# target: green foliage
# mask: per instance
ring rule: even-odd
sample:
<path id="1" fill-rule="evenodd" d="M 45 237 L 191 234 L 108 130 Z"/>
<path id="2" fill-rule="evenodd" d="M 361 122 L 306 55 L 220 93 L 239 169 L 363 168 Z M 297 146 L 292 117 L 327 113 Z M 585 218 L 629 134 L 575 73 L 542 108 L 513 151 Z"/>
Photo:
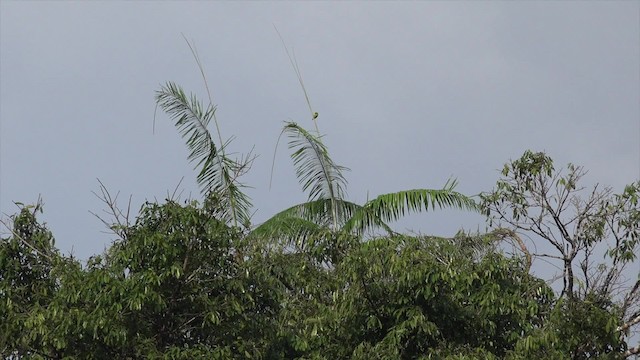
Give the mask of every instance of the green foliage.
<path id="1" fill-rule="evenodd" d="M 215 217 L 214 203 L 181 205 L 170 201 L 164 204 L 145 203 L 135 223 L 123 229 L 124 237 L 113 244 L 103 255 L 93 257 L 83 266 L 76 260 L 59 254 L 46 227 L 38 223 L 33 212 L 23 209 L 14 219 L 13 235 L 0 243 L 1 256 L 0 307 L 4 319 L 0 334 L 0 350 L 14 358 L 123 359 L 155 358 L 178 359 L 206 358 L 331 359 L 339 358 L 412 359 L 528 359 L 536 357 L 554 359 L 617 359 L 627 348 L 616 330 L 621 310 L 607 298 L 593 293 L 584 299 L 557 299 L 545 282 L 529 274 L 526 260 L 499 252 L 494 234 L 472 236 L 461 233 L 453 238 L 395 236 L 378 238 L 363 243 L 352 237 L 350 248 L 339 248 L 333 267 L 323 265 L 323 255 L 262 246 Z"/>
<path id="2" fill-rule="evenodd" d="M 309 200 L 324 199 L 343 199 L 346 191 L 346 180 L 342 172 L 349 169 L 335 164 L 329 155 L 327 148 L 322 142 L 320 138 L 313 135 L 295 123 L 289 122 L 285 126 L 283 131 L 289 134 L 290 139 L 289 148 L 294 151 L 291 155 L 296 171 L 298 177 L 304 191 L 309 190 Z"/>
<path id="3" fill-rule="evenodd" d="M 298 178 L 304 191 L 309 191 L 309 201 L 289 208 L 277 214 L 256 228 L 250 236 L 256 240 L 265 239 L 282 247 L 293 246 L 300 250 L 313 248 L 314 244 L 327 245 L 327 237 L 334 240 L 343 238 L 362 237 L 365 233 L 381 229 L 392 235 L 393 231 L 386 223 L 398 220 L 407 213 L 426 211 L 437 208 L 452 208 L 479 211 L 477 204 L 470 198 L 455 191 L 456 181 L 448 181 L 441 190 L 423 189 L 416 189 L 381 195 L 363 205 L 359 205 L 345 200 L 346 182 L 342 172 L 348 169 L 334 163 L 320 137 L 310 133 L 296 123 L 288 122 L 282 131 L 290 136 L 289 148 L 293 150 L 292 157 Z M 333 246 L 345 247 L 350 245 L 333 241 Z"/>
<path id="4" fill-rule="evenodd" d="M 612 201 L 606 202 L 602 211 L 610 217 L 610 224 L 605 224 L 613 227 L 612 231 L 619 234 L 616 246 L 609 249 L 608 255 L 615 259 L 618 258 L 625 262 L 631 262 L 637 259 L 638 255 L 637 250 L 640 244 L 640 208 L 638 205 L 638 200 L 640 196 L 640 181 L 636 182 L 626 186 L 621 194 L 614 194 Z"/>
<path id="5" fill-rule="evenodd" d="M 290 149 L 295 150 L 291 156 L 296 170 L 296 174 L 303 188 L 303 191 L 309 190 L 309 200 L 324 199 L 330 200 L 331 210 L 330 208 L 331 224 L 333 229 L 337 229 L 338 225 L 338 214 L 339 210 L 336 202 L 343 199 L 346 186 L 346 180 L 342 173 L 346 168 L 335 164 L 329 156 L 327 148 L 321 141 L 319 137 L 314 136 L 301 127 L 294 123 L 287 123 L 284 128 L 283 132 L 289 133 L 290 140 L 289 145 Z"/>
<path id="6" fill-rule="evenodd" d="M 23 261 L 31 257 L 25 253 L 26 243 L 15 240 L 18 235 L 27 237 L 25 231 L 2 241 L 2 311 L 8 321 L 4 322 L 0 346 L 2 353 L 23 356 L 38 354 L 45 358 L 138 358 L 145 357 L 189 358 L 203 354 L 216 358 L 254 358 L 269 351 L 276 333 L 274 326 L 279 307 L 278 292 L 263 282 L 271 276 L 247 271 L 252 262 L 238 262 L 236 245 L 238 233 L 223 222 L 212 217 L 209 209 L 169 202 L 163 205 L 147 204 L 142 208 L 137 222 L 125 230 L 127 237 L 113 244 L 105 255 L 91 258 L 84 269 L 75 259 L 62 257 L 54 251 L 37 266 L 47 266 L 48 271 L 26 279 L 23 274 L 35 267 L 29 264 L 15 266 L 4 252 L 17 244 L 22 253 L 13 257 Z M 39 236 L 50 234 L 29 213 L 24 212 L 14 221 L 18 229 L 40 229 Z M 16 292 L 22 288 L 15 283 L 14 278 L 21 278 L 25 289 L 20 298 Z M 41 291 L 44 298 L 33 298 L 34 290 Z"/>
<path id="7" fill-rule="evenodd" d="M 170 117 L 176 121 L 175 125 L 187 140 L 186 144 L 191 151 L 188 160 L 197 161 L 197 165 L 200 169 L 197 179 L 206 198 L 212 196 L 216 197 L 216 201 L 222 202 L 224 206 L 220 207 L 222 218 L 235 226 L 240 224 L 248 228 L 250 219 L 249 212 L 251 205 L 249 197 L 242 190 L 243 186 L 237 179 L 247 171 L 250 163 L 248 158 L 244 161 L 237 161 L 229 158 L 225 153 L 225 148 L 229 142 L 216 145 L 208 129 L 209 122 L 215 118 L 215 107 L 210 103 L 205 109 L 194 95 L 187 97 L 183 90 L 176 84 L 169 82 L 156 93 L 156 100 L 158 104 Z"/>
<path id="8" fill-rule="evenodd" d="M 537 356 L 561 358 L 570 354 L 571 359 L 596 358 L 615 358 L 625 351 L 627 356 L 640 353 L 640 345 L 623 351 L 631 329 L 640 322 L 640 275 L 637 255 L 640 251 L 640 211 L 638 207 L 640 183 L 636 182 L 626 186 L 620 195 L 610 189 L 596 185 L 588 191 L 579 183 L 586 172 L 579 166 L 569 164 L 563 169 L 556 170 L 551 158 L 545 154 L 526 151 L 521 158 L 506 164 L 494 190 L 482 195 L 482 204 L 492 225 L 506 226 L 524 234 L 531 240 L 535 257 L 544 258 L 559 265 L 562 270 L 563 285 L 555 311 L 543 328 L 523 339 L 518 348 L 528 359 Z"/>
<path id="9" fill-rule="evenodd" d="M 442 189 L 412 189 L 381 195 L 361 205 L 346 201 L 346 168 L 335 164 L 323 142 L 296 62 L 289 56 L 304 92 L 317 135 L 290 121 L 285 126 L 296 174 L 309 200 L 282 211 L 251 231 L 250 216 L 251 202 L 238 178 L 249 169 L 252 158 L 230 160 L 220 133 L 210 94 L 207 106 L 172 82 L 155 93 L 158 106 L 174 120 L 199 170 L 197 180 L 204 194 L 202 203 L 144 203 L 135 222 L 120 222 L 115 204 L 105 197 L 117 220 L 111 228 L 120 237 L 103 254 L 90 258 L 85 264 L 59 253 L 48 229 L 35 218 L 42 206 L 24 207 L 12 218 L 11 235 L 0 240 L 0 353 L 4 359 L 526 359 L 619 359 L 640 350 L 628 349 L 623 332 L 635 325 L 640 280 L 621 298 L 613 293 L 624 267 L 637 259 L 640 232 L 639 183 L 628 185 L 621 194 L 594 191 L 585 201 L 578 196 L 582 168 L 569 164 L 566 173 L 555 170 L 551 157 L 530 151 L 506 165 L 494 191 L 482 195 L 482 206 L 455 190 L 456 180 L 447 181 Z M 396 233 L 386 224 L 410 213 L 446 208 L 486 212 L 491 221 L 507 223 L 512 228 L 495 230 L 485 235 L 460 233 L 453 238 L 414 237 Z M 529 274 L 532 257 L 521 238 L 514 239 L 526 257 L 505 254 L 500 248 L 505 237 L 517 238 L 516 230 L 532 232 L 555 247 L 563 264 L 565 287 L 558 297 L 544 280 Z M 611 262 L 594 266 L 590 259 L 596 245 L 611 237 L 615 240 L 606 253 Z M 219 140 L 217 144 L 207 127 L 213 119 Z M 204 77 L 195 49 L 189 44 Z M 567 215 L 568 205 L 573 205 L 575 212 Z M 372 233 L 383 229 L 385 238 Z"/>
<path id="10" fill-rule="evenodd" d="M 590 294 L 587 298 L 583 300 L 572 298 L 559 300 L 555 306 L 544 326 L 532 332 L 517 343 L 515 351 L 510 354 L 510 358 L 517 359 L 543 358 L 548 359 L 618 359 L 622 358 L 621 354 L 626 350 L 626 345 L 615 329 L 620 317 L 619 311 L 612 307 L 610 301 L 594 294 Z"/>
<path id="11" fill-rule="evenodd" d="M 42 210 L 41 204 L 34 206 L 23 206 L 18 214 L 12 217 L 11 237 L 0 242 L 0 318 L 4 320 L 0 321 L 0 353 L 13 353 L 17 355 L 36 355 L 30 351 L 33 344 L 41 344 L 44 335 L 39 328 L 44 319 L 29 310 L 34 309 L 41 309 L 47 306 L 56 291 L 56 282 L 49 275 L 55 266 L 57 254 L 51 232 L 35 221 L 36 213 Z"/>
<path id="12" fill-rule="evenodd" d="M 350 253 L 338 267 L 337 271 L 343 284 L 342 291 L 337 292 L 333 321 L 323 336 L 328 343 L 340 343 L 342 347 L 328 358 L 417 358 L 428 355 L 438 358 L 447 353 L 458 353 L 464 349 L 471 353 L 483 352 L 499 356 L 512 348 L 523 332 L 530 331 L 548 309 L 552 294 L 548 287 L 525 272 L 521 262 L 515 258 L 511 260 L 493 252 L 481 256 L 475 247 L 465 245 L 465 235 L 455 239 L 397 237 L 372 240 Z M 473 240 L 476 246 L 484 239 L 478 238 Z"/>
<path id="13" fill-rule="evenodd" d="M 398 220 L 404 213 L 447 207 L 469 210 L 480 210 L 475 202 L 468 197 L 455 191 L 456 181 L 448 181 L 442 190 L 417 189 L 382 195 L 362 206 L 344 200 L 347 183 L 343 173 L 347 168 L 336 164 L 329 155 L 328 149 L 322 141 L 316 122 L 318 114 L 312 110 L 299 68 L 293 58 L 289 57 L 303 90 L 316 130 L 316 136 L 294 122 L 286 122 L 282 132 L 289 136 L 289 149 L 293 151 L 291 155 L 298 179 L 304 191 L 309 191 L 309 202 L 292 207 L 279 213 L 259 226 L 250 237 L 256 240 L 265 239 L 281 248 L 293 245 L 301 249 L 308 249 L 315 253 L 327 251 L 334 254 L 326 258 L 327 263 L 335 263 L 340 249 L 351 246 L 338 241 L 345 238 L 352 239 L 351 235 L 362 236 L 366 231 L 382 228 L 392 235 L 393 231 L 385 222 Z M 193 94 L 189 98 L 180 87 L 170 82 L 156 93 L 156 103 L 173 119 L 191 151 L 189 159 L 198 161 L 197 166 L 202 167 L 197 177 L 207 199 L 212 198 L 223 205 L 219 207 L 221 218 L 235 226 L 242 225 L 246 228 L 250 227 L 250 200 L 240 189 L 244 186 L 236 180 L 249 169 L 251 159 L 236 161 L 230 159 L 224 154 L 228 142 L 223 144 L 210 95 L 208 107 L 204 107 Z M 216 124 L 220 145 L 216 145 L 207 127 L 212 119 Z M 193 46 L 187 41 L 199 67 L 208 90 L 203 68 Z M 323 250 L 313 249 L 317 243 Z"/>
<path id="14" fill-rule="evenodd" d="M 460 193 L 455 191 L 456 181 L 449 181 L 445 184 L 443 188 L 438 190 L 426 189 L 417 189 L 400 191 L 395 193 L 383 194 L 369 201 L 359 208 L 344 226 L 344 231 L 350 231 L 355 230 L 358 234 L 370 229 L 385 223 L 398 220 L 407 213 L 413 212 L 417 212 L 446 208 L 462 209 L 472 211 L 477 211 L 478 207 L 472 199 Z"/>

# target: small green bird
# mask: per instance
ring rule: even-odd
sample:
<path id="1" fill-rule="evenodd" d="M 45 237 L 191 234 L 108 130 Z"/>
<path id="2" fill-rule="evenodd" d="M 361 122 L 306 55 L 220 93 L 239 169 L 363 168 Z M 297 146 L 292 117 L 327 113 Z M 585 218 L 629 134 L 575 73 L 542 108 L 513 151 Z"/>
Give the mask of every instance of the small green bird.
<path id="1" fill-rule="evenodd" d="M 319 117 L 317 116 L 319 115 L 318 112 L 314 112 L 313 117 L 314 120 Z"/>

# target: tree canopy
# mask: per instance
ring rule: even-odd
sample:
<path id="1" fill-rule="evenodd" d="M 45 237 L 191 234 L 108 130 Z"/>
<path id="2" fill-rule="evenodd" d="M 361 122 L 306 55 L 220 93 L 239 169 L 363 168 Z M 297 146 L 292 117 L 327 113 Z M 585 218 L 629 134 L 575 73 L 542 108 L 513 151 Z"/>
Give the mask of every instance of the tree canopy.
<path id="1" fill-rule="evenodd" d="M 0 351 L 3 359 L 544 359 L 624 359 L 639 355 L 640 345 L 632 343 L 640 322 L 640 273 L 638 263 L 640 224 L 640 182 L 632 183 L 619 193 L 605 187 L 586 188 L 580 183 L 585 171 L 572 164 L 557 171 L 549 155 L 529 151 L 505 165 L 494 189 L 480 194 L 480 201 L 456 191 L 457 180 L 451 179 L 441 188 L 410 189 L 380 195 L 362 205 L 346 200 L 346 168 L 335 163 L 325 147 L 296 62 L 292 61 L 307 99 L 315 133 L 292 121 L 284 124 L 294 168 L 303 191 L 309 192 L 307 202 L 284 209 L 262 224 L 251 224 L 251 202 L 239 178 L 251 169 L 252 154 L 233 159 L 229 155 L 230 140 L 222 140 L 210 94 L 206 105 L 171 81 L 156 93 L 157 105 L 171 118 L 190 151 L 189 160 L 195 162 L 202 198 L 143 203 L 135 220 L 128 217 L 101 183 L 101 197 L 114 218 L 103 220 L 118 238 L 102 253 L 81 261 L 56 249 L 53 235 L 37 217 L 44 205 L 18 205 L 18 212 L 2 222 L 9 234 L 0 240 Z M 488 217 L 487 233 L 459 233 L 449 237 L 402 234 L 388 224 L 409 213 L 430 211 L 441 208 L 483 212 Z M 545 279 L 534 272 L 541 259 L 557 265 L 558 273 Z M 215 134 L 208 128 L 213 119 Z M 554 278 L 564 279 L 560 287 Z"/>
<path id="2" fill-rule="evenodd" d="M 424 359 L 528 359 L 536 357 L 556 359 L 619 359 L 636 351 L 624 341 L 629 329 L 621 330 L 627 319 L 618 297 L 592 292 L 568 296 L 556 293 L 546 281 L 531 274 L 526 256 L 502 251 L 506 240 L 497 233 L 477 234 L 459 233 L 451 238 L 397 234 L 360 241 L 339 249 L 341 256 L 328 267 L 316 250 L 285 249 L 252 242 L 243 232 L 213 215 L 218 211 L 195 201 L 187 203 L 144 203 L 135 222 L 120 231 L 123 236 L 104 253 L 91 258 L 85 264 L 56 250 L 51 233 L 35 217 L 41 206 L 25 207 L 13 217 L 12 235 L 1 242 L 0 312 L 4 320 L 0 334 L 0 350 L 5 358 L 55 359 L 114 358 L 130 359 L 145 358 L 282 358 L 333 359 L 337 358 Z"/>

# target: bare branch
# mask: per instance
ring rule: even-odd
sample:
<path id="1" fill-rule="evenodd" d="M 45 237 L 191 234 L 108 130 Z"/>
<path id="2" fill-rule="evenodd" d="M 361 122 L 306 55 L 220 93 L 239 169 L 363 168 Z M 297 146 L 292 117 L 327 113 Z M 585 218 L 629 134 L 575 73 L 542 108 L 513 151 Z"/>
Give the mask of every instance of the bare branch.
<path id="1" fill-rule="evenodd" d="M 527 262 L 527 267 L 526 271 L 529 272 L 532 264 L 532 257 L 525 244 L 515 231 L 508 229 L 504 228 L 500 228 L 493 231 L 492 234 L 502 239 L 504 239 L 507 237 L 511 238 L 517 244 L 519 248 L 525 255 Z"/>
<path id="2" fill-rule="evenodd" d="M 640 323 L 640 314 L 626 323 L 618 327 L 616 330 L 617 331 L 623 332 L 630 328 L 632 326 L 638 323 Z"/>
<path id="3" fill-rule="evenodd" d="M 623 314 L 624 313 L 628 310 L 632 303 L 634 298 L 637 298 L 640 293 L 638 292 L 640 289 L 640 279 L 636 281 L 636 282 L 630 291 L 626 294 L 622 307 Z"/>
<path id="4" fill-rule="evenodd" d="M 181 196 L 182 192 L 181 190 L 177 197 L 176 196 L 177 191 L 181 184 L 184 179 L 184 177 L 183 175 L 178 183 L 174 189 L 172 194 L 169 196 L 168 192 L 167 194 L 168 196 L 168 200 L 172 201 L 176 201 Z"/>
<path id="5" fill-rule="evenodd" d="M 625 358 L 629 357 L 633 355 L 640 354 L 640 346 L 632 348 L 630 348 L 626 351 L 625 352 L 623 355 Z"/>
<path id="6" fill-rule="evenodd" d="M 119 195 L 119 191 L 115 196 L 112 196 L 100 179 L 97 179 L 100 185 L 100 195 L 93 191 L 91 192 L 107 206 L 108 210 L 102 210 L 113 218 L 112 222 L 107 221 L 97 214 L 91 211 L 88 211 L 97 218 L 113 233 L 122 239 L 126 239 L 126 234 L 125 229 L 131 226 L 130 219 L 130 212 L 132 197 L 129 197 L 127 206 L 126 213 L 121 210 L 117 205 L 117 199 Z"/>

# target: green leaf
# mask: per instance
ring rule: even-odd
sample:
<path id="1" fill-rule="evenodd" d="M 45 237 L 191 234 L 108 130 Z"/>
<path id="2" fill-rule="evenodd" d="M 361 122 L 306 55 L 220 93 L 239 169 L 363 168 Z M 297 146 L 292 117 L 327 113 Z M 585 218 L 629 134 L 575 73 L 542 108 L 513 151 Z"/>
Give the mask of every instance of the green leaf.
<path id="1" fill-rule="evenodd" d="M 417 212 L 433 210 L 437 208 L 451 208 L 465 210 L 480 211 L 479 206 L 470 198 L 453 190 L 456 185 L 456 181 L 448 181 L 445 185 L 443 189 L 438 190 L 426 189 L 420 189 L 408 190 L 381 195 L 365 204 L 360 211 L 356 212 L 353 217 L 345 226 L 345 228 L 363 230 L 372 226 L 377 225 L 380 221 L 384 222 L 395 221 L 411 212 Z"/>
<path id="2" fill-rule="evenodd" d="M 336 201 L 344 198 L 346 186 L 346 181 L 342 172 L 348 169 L 334 163 L 330 157 L 327 149 L 320 139 L 293 122 L 287 122 L 283 130 L 290 137 L 289 148 L 294 151 L 291 156 L 293 160 L 296 170 L 296 174 L 304 191 L 309 191 L 309 201 L 320 199 L 331 199 L 331 210 L 333 227 L 337 228 L 338 215 Z"/>
<path id="3" fill-rule="evenodd" d="M 251 205 L 249 197 L 240 190 L 244 187 L 237 179 L 247 170 L 248 162 L 239 162 L 226 157 L 224 149 L 230 142 L 216 146 L 207 127 L 215 115 L 215 107 L 211 104 L 204 108 L 194 94 L 188 97 L 180 87 L 169 81 L 166 86 L 162 86 L 160 91 L 156 93 L 157 104 L 173 119 L 182 136 L 187 139 L 186 143 L 191 152 L 188 159 L 196 164 L 200 169 L 197 179 L 204 195 L 208 198 L 213 194 L 221 203 L 222 217 L 237 226 L 239 224 L 248 225 L 250 217 L 249 212 Z"/>

